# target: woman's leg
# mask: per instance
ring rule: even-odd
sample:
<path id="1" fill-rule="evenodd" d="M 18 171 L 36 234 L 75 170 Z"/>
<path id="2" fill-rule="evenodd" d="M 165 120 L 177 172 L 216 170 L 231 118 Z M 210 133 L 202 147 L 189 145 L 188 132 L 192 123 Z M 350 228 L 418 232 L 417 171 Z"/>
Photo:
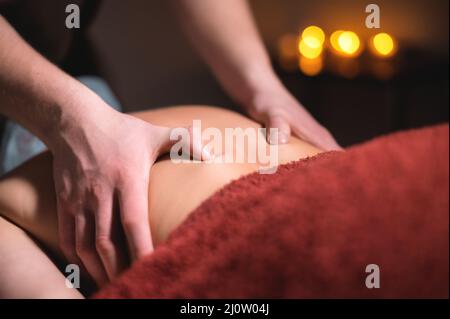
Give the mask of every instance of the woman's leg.
<path id="1" fill-rule="evenodd" d="M 62 257 L 58 248 L 58 240 L 56 210 L 55 198 L 52 177 L 51 156 L 49 152 L 44 152 L 21 166 L 0 179 L 0 215 L 11 222 L 29 233 L 54 254 Z"/>
<path id="2" fill-rule="evenodd" d="M 77 289 L 66 287 L 65 278 L 56 266 L 30 236 L 23 230 L 1 217 L 0 218 L 0 298 L 84 298 Z"/>
<path id="3" fill-rule="evenodd" d="M 52 177 L 51 156 L 49 152 L 44 152 L 3 177 L 0 181 L 0 298 L 79 298 L 83 296 L 75 289 L 65 287 L 65 278 L 54 262 L 61 261 L 61 269 L 65 268 L 64 259 L 58 247 L 58 234 L 56 208 Z M 87 292 L 92 286 L 90 279 L 83 277 L 81 281 L 81 288 Z"/>

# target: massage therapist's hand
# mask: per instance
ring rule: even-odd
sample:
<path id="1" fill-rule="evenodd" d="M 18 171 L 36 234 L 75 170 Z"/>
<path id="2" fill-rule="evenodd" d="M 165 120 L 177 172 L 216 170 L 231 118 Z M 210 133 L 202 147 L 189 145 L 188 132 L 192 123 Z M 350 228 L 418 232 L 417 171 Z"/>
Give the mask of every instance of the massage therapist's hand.
<path id="1" fill-rule="evenodd" d="M 262 76 L 256 81 L 257 83 L 253 88 L 249 99 L 244 100 L 243 107 L 252 118 L 261 123 L 267 128 L 267 139 L 270 144 L 283 144 L 288 142 L 290 136 L 294 135 L 324 150 L 334 150 L 341 149 L 329 131 L 315 120 L 311 114 L 305 109 L 301 103 L 294 98 L 273 73 L 272 75 Z M 270 137 L 270 128 L 278 128 L 278 134 L 274 134 Z"/>
<path id="2" fill-rule="evenodd" d="M 325 150 L 336 149 L 340 148 L 327 129 L 320 125 L 286 89 L 273 71 L 268 53 L 264 46 L 252 17 L 250 8 L 246 0 L 209 1 L 197 0 L 173 0 L 171 2 L 183 27 L 192 43 L 203 57 L 227 93 L 246 110 L 249 115 L 268 128 L 279 128 L 278 136 L 268 136 L 268 141 L 274 143 L 287 143 L 291 133 Z"/>
<path id="3" fill-rule="evenodd" d="M 123 229 L 131 258 L 135 259 L 153 251 L 148 212 L 148 184 L 151 167 L 159 155 L 170 149 L 170 128 L 155 126 L 134 117 L 117 112 L 107 106 L 98 97 L 93 97 L 87 102 L 94 111 L 83 114 L 78 118 L 62 124 L 56 142 L 51 150 L 54 157 L 54 172 L 61 248 L 68 259 L 75 262 L 79 259 L 91 275 L 99 285 L 116 276 L 127 264 L 126 247 L 121 247 L 121 229 Z M 114 210 L 116 198 L 118 210 Z"/>
<path id="4" fill-rule="evenodd" d="M 85 267 L 99 285 L 116 275 L 127 264 L 126 247 L 121 247 L 120 242 L 127 243 L 131 258 L 135 259 L 153 250 L 148 214 L 148 183 L 151 167 L 158 156 L 170 148 L 169 128 L 155 126 L 130 116 L 116 112 L 85 86 L 45 59 L 26 43 L 0 14 L 0 114 L 17 121 L 36 135 L 47 145 L 53 156 L 53 169 L 58 213 L 60 245 L 69 261 Z M 191 140 L 191 150 L 195 144 L 194 154 L 201 154 L 200 145 Z"/>

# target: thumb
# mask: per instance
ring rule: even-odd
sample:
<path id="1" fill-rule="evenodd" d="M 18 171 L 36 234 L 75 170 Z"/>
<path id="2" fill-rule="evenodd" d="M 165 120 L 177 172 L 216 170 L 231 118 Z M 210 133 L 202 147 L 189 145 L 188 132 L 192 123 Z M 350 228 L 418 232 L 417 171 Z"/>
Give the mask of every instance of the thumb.
<path id="1" fill-rule="evenodd" d="M 266 122 L 266 136 L 268 144 L 286 144 L 290 138 L 291 132 L 290 126 L 288 122 L 280 115 L 269 115 Z M 275 129 L 277 130 L 270 130 Z"/>
<path id="2" fill-rule="evenodd" d="M 158 139 L 158 143 L 159 147 L 158 156 L 166 153 L 170 152 L 172 146 L 180 142 L 185 143 L 183 146 L 187 147 L 193 156 L 194 159 L 199 160 L 209 160 L 211 157 L 210 153 L 207 148 L 204 148 L 202 144 L 201 132 L 194 134 L 193 128 L 192 126 L 180 127 L 169 127 L 157 126 L 156 128 L 157 132 L 156 136 Z"/>
<path id="3" fill-rule="evenodd" d="M 194 127 L 193 126 L 189 126 L 185 128 L 188 130 L 189 134 L 189 147 L 194 159 L 199 160 L 207 161 L 212 159 L 212 156 L 209 149 L 208 148 L 203 146 L 202 133 L 200 130 L 194 131 Z"/>

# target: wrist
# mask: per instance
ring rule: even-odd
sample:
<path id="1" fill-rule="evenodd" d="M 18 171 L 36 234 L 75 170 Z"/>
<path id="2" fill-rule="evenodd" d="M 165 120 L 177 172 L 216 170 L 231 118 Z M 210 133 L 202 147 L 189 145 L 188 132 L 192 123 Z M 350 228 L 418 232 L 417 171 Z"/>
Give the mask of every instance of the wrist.
<path id="1" fill-rule="evenodd" d="M 244 90 L 242 90 L 242 95 L 238 102 L 245 106 L 249 106 L 253 104 L 255 100 L 257 100 L 259 96 L 266 95 L 268 91 L 272 91 L 281 87 L 282 87 L 282 84 L 275 72 L 270 64 L 260 64 L 252 67 L 246 70 L 245 75 L 245 81 Z"/>
<path id="2" fill-rule="evenodd" d="M 45 136 L 47 146 L 54 152 L 59 149 L 66 147 L 75 148 L 80 145 L 85 144 L 92 135 L 102 129 L 110 122 L 114 120 L 117 112 L 106 104 L 102 99 L 93 92 L 83 86 L 82 91 L 75 91 L 57 102 L 56 112 L 57 114 L 51 122 L 52 124 Z"/>

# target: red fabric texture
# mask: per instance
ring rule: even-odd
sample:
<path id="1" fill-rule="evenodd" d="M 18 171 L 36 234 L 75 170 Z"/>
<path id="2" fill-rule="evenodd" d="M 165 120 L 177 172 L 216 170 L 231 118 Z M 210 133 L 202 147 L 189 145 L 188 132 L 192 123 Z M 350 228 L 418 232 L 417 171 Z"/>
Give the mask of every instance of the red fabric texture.
<path id="1" fill-rule="evenodd" d="M 207 200 L 172 234 L 167 242 L 157 248 L 154 253 L 137 262 L 119 278 L 96 294 L 95 298 L 292 298 L 345 297 L 370 298 L 449 297 L 449 135 L 448 124 L 434 127 L 394 134 L 353 147 L 344 152 L 330 152 L 282 166 L 272 175 L 251 174 L 229 184 Z M 368 289 L 365 284 L 367 264 L 378 264 L 380 271 L 380 289 Z"/>

